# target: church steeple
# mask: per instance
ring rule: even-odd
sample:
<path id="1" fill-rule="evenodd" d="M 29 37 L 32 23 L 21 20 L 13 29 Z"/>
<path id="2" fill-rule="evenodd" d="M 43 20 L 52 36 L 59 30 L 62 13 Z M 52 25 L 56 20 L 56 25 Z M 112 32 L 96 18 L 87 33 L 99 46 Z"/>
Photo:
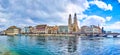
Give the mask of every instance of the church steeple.
<path id="1" fill-rule="evenodd" d="M 74 24 L 77 24 L 77 16 L 75 12 L 74 17 Z"/>
<path id="2" fill-rule="evenodd" d="M 75 22 L 72 23 L 71 13 L 70 15 L 69 13 L 68 24 L 68 29 L 71 34 L 71 32 L 75 32 L 79 31 L 79 29 L 77 21 L 77 16 L 75 12 L 74 16 L 74 20 L 73 21 Z"/>
<path id="3" fill-rule="evenodd" d="M 71 32 L 73 31 L 71 29 L 72 25 L 72 21 L 71 14 L 69 14 L 68 23 L 68 31 Z"/>
<path id="4" fill-rule="evenodd" d="M 77 16 L 75 12 L 74 17 L 74 32 L 80 31 L 79 30 L 79 29 L 77 21 Z"/>
<path id="5" fill-rule="evenodd" d="M 73 24 L 72 23 L 71 13 L 70 15 L 69 13 L 68 24 L 69 25 Z"/>

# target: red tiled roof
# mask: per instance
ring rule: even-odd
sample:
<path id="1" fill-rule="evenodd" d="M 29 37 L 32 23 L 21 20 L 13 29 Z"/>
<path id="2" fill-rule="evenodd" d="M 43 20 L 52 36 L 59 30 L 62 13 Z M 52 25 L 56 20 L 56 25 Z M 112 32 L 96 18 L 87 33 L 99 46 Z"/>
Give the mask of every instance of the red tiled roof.
<path id="1" fill-rule="evenodd" d="M 37 25 L 36 28 L 38 30 L 44 31 L 46 29 L 47 25 Z"/>

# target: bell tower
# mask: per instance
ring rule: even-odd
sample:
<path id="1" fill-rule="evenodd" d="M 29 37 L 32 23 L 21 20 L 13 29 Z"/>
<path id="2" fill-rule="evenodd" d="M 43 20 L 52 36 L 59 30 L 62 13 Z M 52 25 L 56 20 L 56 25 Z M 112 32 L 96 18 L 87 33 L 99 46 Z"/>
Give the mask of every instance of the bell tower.
<path id="1" fill-rule="evenodd" d="M 72 24 L 72 21 L 71 14 L 69 14 L 68 22 L 68 26 Z"/>
<path id="2" fill-rule="evenodd" d="M 74 24 L 73 31 L 75 32 L 79 31 L 78 23 L 77 20 L 77 16 L 75 12 L 74 17 Z"/>
<path id="3" fill-rule="evenodd" d="M 79 29 L 77 21 L 77 16 L 75 12 L 74 17 L 73 24 L 72 21 L 71 14 L 69 14 L 68 23 L 68 32 L 70 33 L 79 31 Z"/>
<path id="4" fill-rule="evenodd" d="M 77 24 L 77 17 L 75 12 L 74 17 L 74 24 Z"/>
<path id="5" fill-rule="evenodd" d="M 72 29 L 72 21 L 71 14 L 69 14 L 68 23 L 68 32 L 72 32 L 71 27 Z"/>

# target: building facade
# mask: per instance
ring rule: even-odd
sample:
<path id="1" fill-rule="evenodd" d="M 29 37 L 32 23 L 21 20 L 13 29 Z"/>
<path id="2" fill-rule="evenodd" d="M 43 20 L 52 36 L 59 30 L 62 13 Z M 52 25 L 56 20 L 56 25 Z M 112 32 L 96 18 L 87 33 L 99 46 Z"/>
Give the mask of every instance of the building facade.
<path id="1" fill-rule="evenodd" d="M 102 33 L 101 28 L 98 26 L 92 25 L 90 26 L 82 26 L 81 29 L 81 33 Z"/>
<path id="2" fill-rule="evenodd" d="M 34 31 L 36 31 L 33 33 L 40 34 L 44 34 L 48 33 L 48 29 L 46 24 L 42 24 L 44 25 L 38 25 L 36 26 Z"/>
<path id="3" fill-rule="evenodd" d="M 68 29 L 69 33 L 76 32 L 80 31 L 79 30 L 77 19 L 77 16 L 75 12 L 74 17 L 74 22 L 72 24 L 72 19 L 71 14 L 69 14 L 68 23 Z"/>
<path id="4" fill-rule="evenodd" d="M 50 26 L 46 27 L 48 28 L 48 34 L 57 34 L 58 32 L 58 26 Z"/>
<path id="5" fill-rule="evenodd" d="M 68 26 L 59 26 L 58 30 L 58 34 L 59 32 L 60 34 L 63 33 L 68 33 Z"/>
<path id="6" fill-rule="evenodd" d="M 21 29 L 21 33 L 24 34 L 34 34 L 35 32 L 35 27 L 29 26 L 27 27 L 25 27 Z"/>
<path id="7" fill-rule="evenodd" d="M 104 29 L 105 28 L 103 26 L 101 30 L 104 35 L 106 32 Z"/>
<path id="8" fill-rule="evenodd" d="M 24 34 L 28 34 L 29 32 L 29 27 L 24 27 L 22 28 L 21 29 L 21 33 Z"/>
<path id="9" fill-rule="evenodd" d="M 35 28 L 31 26 L 27 27 L 29 28 L 29 33 L 32 34 L 35 32 Z"/>
<path id="10" fill-rule="evenodd" d="M 9 27 L 6 31 L 5 29 L 5 34 L 8 35 L 16 35 L 21 33 L 21 29 L 15 26 L 13 26 Z"/>

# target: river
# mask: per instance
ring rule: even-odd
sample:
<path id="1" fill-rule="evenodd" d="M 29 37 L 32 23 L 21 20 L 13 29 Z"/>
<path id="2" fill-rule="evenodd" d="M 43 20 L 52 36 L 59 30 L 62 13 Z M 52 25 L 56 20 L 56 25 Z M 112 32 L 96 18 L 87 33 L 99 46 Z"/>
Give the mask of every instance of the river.
<path id="1" fill-rule="evenodd" d="M 120 55 L 120 38 L 113 38 L 99 37 L 83 38 L 85 37 L 80 38 L 82 37 L 54 37 L 50 36 L 46 37 L 40 36 L 36 37 L 38 36 L 0 36 L 0 55 Z"/>

